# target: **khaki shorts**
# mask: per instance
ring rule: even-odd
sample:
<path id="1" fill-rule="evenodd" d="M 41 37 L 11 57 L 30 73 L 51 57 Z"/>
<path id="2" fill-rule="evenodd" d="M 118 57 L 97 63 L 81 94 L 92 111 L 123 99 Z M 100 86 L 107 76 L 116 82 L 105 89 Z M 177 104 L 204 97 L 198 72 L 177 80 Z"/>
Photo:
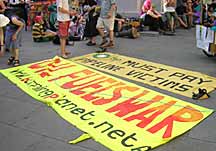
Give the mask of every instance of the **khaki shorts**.
<path id="1" fill-rule="evenodd" d="M 113 31 L 114 27 L 114 19 L 116 18 L 110 18 L 108 19 L 99 17 L 97 23 L 96 27 L 99 28 L 105 28 L 109 30 L 109 31 Z"/>

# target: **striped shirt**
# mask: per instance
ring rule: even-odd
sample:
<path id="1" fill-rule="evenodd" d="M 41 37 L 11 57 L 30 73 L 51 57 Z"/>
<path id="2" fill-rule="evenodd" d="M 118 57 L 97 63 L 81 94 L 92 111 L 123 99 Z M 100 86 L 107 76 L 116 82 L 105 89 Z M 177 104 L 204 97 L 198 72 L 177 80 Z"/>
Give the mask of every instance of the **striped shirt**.
<path id="1" fill-rule="evenodd" d="M 43 30 L 45 30 L 42 24 L 36 23 L 35 23 L 32 28 L 32 37 L 35 38 L 39 38 L 43 37 L 45 31 Z"/>

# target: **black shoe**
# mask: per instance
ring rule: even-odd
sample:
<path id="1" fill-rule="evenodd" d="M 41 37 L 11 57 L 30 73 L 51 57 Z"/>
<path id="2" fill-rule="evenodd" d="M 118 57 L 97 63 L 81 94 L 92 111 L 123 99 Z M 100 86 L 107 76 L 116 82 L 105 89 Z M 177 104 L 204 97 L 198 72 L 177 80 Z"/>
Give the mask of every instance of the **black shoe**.
<path id="1" fill-rule="evenodd" d="M 15 57 L 11 56 L 8 60 L 7 64 L 10 65 L 12 64 L 15 59 Z"/>
<path id="2" fill-rule="evenodd" d="M 107 48 L 102 47 L 98 47 L 101 49 L 99 50 L 97 50 L 96 53 L 102 53 L 107 52 Z"/>
<path id="3" fill-rule="evenodd" d="M 208 94 L 206 89 L 203 89 L 199 88 L 198 91 L 198 93 L 194 93 L 193 91 L 192 99 L 196 100 L 201 99 L 205 99 L 210 97 L 210 95 Z"/>
<path id="4" fill-rule="evenodd" d="M 90 40 L 86 45 L 88 46 L 92 46 L 96 45 L 96 43 L 92 43 Z"/>
<path id="5" fill-rule="evenodd" d="M 99 46 L 100 46 L 100 47 L 104 45 L 109 41 L 107 39 L 103 39 L 103 40 Z"/>

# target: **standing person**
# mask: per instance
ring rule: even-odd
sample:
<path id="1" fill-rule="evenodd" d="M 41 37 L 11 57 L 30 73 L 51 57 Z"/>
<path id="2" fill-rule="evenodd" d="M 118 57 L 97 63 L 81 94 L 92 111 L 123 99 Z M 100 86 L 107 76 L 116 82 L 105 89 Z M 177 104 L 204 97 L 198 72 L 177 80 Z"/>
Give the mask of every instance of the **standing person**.
<path id="1" fill-rule="evenodd" d="M 14 66 L 18 66 L 20 65 L 19 54 L 19 43 L 21 40 L 21 34 L 23 27 L 24 29 L 25 21 L 19 16 L 21 16 L 20 12 L 16 10 L 13 14 L 13 15 L 9 17 L 10 21 L 10 22 L 6 29 L 5 40 L 5 45 L 6 49 L 12 50 L 11 51 L 12 55 L 11 56 L 8 60 L 8 65 L 13 64 Z"/>
<path id="2" fill-rule="evenodd" d="M 9 23 L 9 19 L 5 16 L 3 14 L 5 10 L 6 7 L 5 6 L 3 0 L 0 0 L 0 55 L 1 57 L 4 53 L 4 34 L 3 27 L 7 25 Z"/>
<path id="3" fill-rule="evenodd" d="M 110 47 L 114 47 L 114 30 L 113 32 L 114 27 L 115 15 L 117 5 L 116 4 L 116 0 L 101 0 L 101 9 L 99 18 L 97 22 L 97 26 L 96 26 L 102 38 L 102 42 L 101 42 L 100 46 L 105 48 Z M 104 31 L 104 30 L 106 27 L 109 33 L 109 43 L 106 42 L 108 42 L 105 36 Z"/>
<path id="4" fill-rule="evenodd" d="M 69 1 L 67 0 L 57 0 L 57 18 L 59 25 L 59 29 L 58 33 L 60 38 L 60 42 L 61 56 L 64 58 L 68 58 L 68 56 L 70 53 L 70 52 L 65 50 L 66 46 L 66 41 L 69 35 L 69 31 L 68 33 L 70 22 L 70 16 L 72 16 L 76 15 L 76 11 L 75 10 L 71 10 L 70 12 L 69 7 Z"/>
<path id="5" fill-rule="evenodd" d="M 84 4 L 84 8 L 86 6 L 90 6 L 87 8 L 88 16 L 86 20 L 86 25 L 84 31 L 84 37 L 90 38 L 89 39 L 89 40 L 86 45 L 88 46 L 92 46 L 96 45 L 96 37 L 98 34 L 98 32 L 96 28 L 97 22 L 99 15 L 100 14 L 96 12 L 96 8 L 97 2 L 96 4 L 95 0 L 86 0 Z"/>

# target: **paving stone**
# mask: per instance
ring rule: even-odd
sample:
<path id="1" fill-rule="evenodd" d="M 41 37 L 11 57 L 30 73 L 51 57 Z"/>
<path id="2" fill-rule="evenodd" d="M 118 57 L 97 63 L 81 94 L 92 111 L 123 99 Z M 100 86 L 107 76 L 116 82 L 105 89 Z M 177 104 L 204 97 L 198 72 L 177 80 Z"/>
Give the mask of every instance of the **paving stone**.
<path id="1" fill-rule="evenodd" d="M 153 149 L 152 151 L 215 151 L 216 145 L 215 143 L 208 142 L 200 140 L 194 139 L 187 137 L 179 137 L 163 145 L 158 147 L 158 148 Z"/>
<path id="2" fill-rule="evenodd" d="M 5 125 L 0 122 L 0 147 L 1 151 L 25 151 L 26 147 L 27 149 L 28 147 L 38 143 L 42 138 L 41 136 L 33 134 L 33 133 L 26 132 L 26 131 L 15 127 L 9 126 L 11 125 Z"/>
<path id="3" fill-rule="evenodd" d="M 198 139 L 212 142 L 216 143 L 216 129 L 215 131 L 216 125 L 216 113 L 214 112 L 210 117 L 206 119 L 202 122 L 192 129 L 190 130 L 189 137 Z"/>
<path id="4" fill-rule="evenodd" d="M 67 122 L 63 119 L 52 109 L 47 107 L 42 107 L 44 108 L 41 108 L 32 114 L 31 117 L 28 118 L 16 123 L 15 125 L 44 135 L 54 138 L 62 140 L 70 140 L 74 139 L 82 134 L 83 132 L 78 129 L 71 124 Z"/>
<path id="5" fill-rule="evenodd" d="M 27 118 L 29 118 L 30 114 L 36 110 L 40 107 L 40 105 L 24 102 L 15 101 L 15 100 L 7 98 L 5 98 L 0 100 L 0 121 L 6 123 L 10 124 L 18 122 L 20 120 Z"/>

